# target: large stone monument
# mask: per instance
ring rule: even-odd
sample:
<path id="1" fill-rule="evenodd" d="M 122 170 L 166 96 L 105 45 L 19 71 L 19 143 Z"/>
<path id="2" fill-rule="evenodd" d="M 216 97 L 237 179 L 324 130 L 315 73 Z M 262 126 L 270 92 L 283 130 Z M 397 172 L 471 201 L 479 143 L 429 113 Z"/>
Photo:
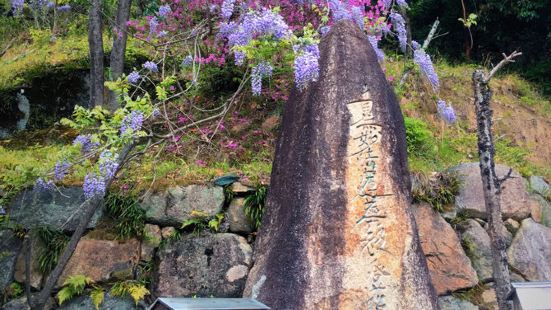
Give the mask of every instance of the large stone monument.
<path id="1" fill-rule="evenodd" d="M 377 58 L 366 37 L 353 23 L 346 21 L 335 24 L 320 44 L 321 53 L 319 82 L 314 83 L 301 92 L 295 90 L 285 107 L 267 201 L 267 209 L 257 241 L 253 267 L 248 278 L 244 295 L 255 298 L 275 309 L 437 309 L 437 301 L 419 241 L 416 225 L 410 209 L 410 185 L 406 154 L 405 129 L 399 105 L 378 63 Z"/>

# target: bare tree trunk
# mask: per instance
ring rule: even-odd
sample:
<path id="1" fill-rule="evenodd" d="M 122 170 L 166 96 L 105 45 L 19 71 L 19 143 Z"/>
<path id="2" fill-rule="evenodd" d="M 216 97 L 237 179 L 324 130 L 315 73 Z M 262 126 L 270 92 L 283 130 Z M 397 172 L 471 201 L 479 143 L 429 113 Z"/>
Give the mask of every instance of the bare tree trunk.
<path id="1" fill-rule="evenodd" d="M 27 300 L 32 310 L 42 310 L 53 290 L 66 265 L 76 249 L 77 245 L 88 226 L 88 224 L 98 208 L 102 206 L 104 201 L 103 196 L 96 195 L 84 202 L 84 208 L 85 210 L 81 217 L 78 225 L 70 240 L 59 259 L 55 267 L 47 278 L 43 288 L 40 292 L 36 300 Z M 125 145 L 119 154 L 119 166 L 118 171 L 126 159 L 128 155 L 134 146 L 134 144 Z M 106 189 L 108 189 L 114 178 L 115 177 L 106 180 Z"/>
<path id="2" fill-rule="evenodd" d="M 494 157 L 495 152 L 493 138 L 491 129 L 492 125 L 492 111 L 490 107 L 491 91 L 485 77 L 484 73 L 480 70 L 476 70 L 473 75 L 473 82 L 477 120 L 478 134 L 478 146 L 480 166 L 486 210 L 488 215 L 489 233 L 491 243 L 493 276 L 495 284 L 495 288 L 499 309 L 510 309 L 507 299 L 509 295 L 511 288 L 507 257 L 506 252 L 506 245 L 502 233 L 504 226 L 501 215 L 500 195 L 501 193 L 501 180 L 496 176 Z"/>
<path id="3" fill-rule="evenodd" d="M 495 163 L 494 159 L 495 151 L 492 132 L 492 111 L 490 107 L 491 96 L 492 94 L 489 85 L 490 80 L 497 72 L 501 68 L 507 63 L 514 62 L 514 58 L 521 55 L 521 53 L 515 51 L 508 56 L 503 54 L 504 59 L 493 68 L 487 76 L 482 70 L 476 70 L 473 74 L 473 84 L 477 121 L 477 128 L 478 146 L 480 166 L 486 210 L 488 216 L 489 234 L 491 242 L 493 276 L 495 284 L 495 289 L 499 310 L 505 310 L 512 309 L 507 300 L 511 292 L 511 287 L 510 276 L 506 252 L 506 246 L 503 234 L 504 225 L 502 219 L 500 200 L 501 186 L 506 179 L 510 177 L 512 170 L 502 179 L 498 178 L 495 171 Z"/>
<path id="4" fill-rule="evenodd" d="M 91 5 L 89 15 L 89 31 L 88 36 L 90 55 L 90 107 L 103 105 L 104 101 L 104 65 L 103 60 L 104 56 L 103 49 L 102 26 L 102 0 L 91 0 Z"/>
<path id="5" fill-rule="evenodd" d="M 125 54 L 127 39 L 127 23 L 129 19 L 132 0 L 119 0 L 118 4 L 115 28 L 114 32 L 113 47 L 110 56 L 110 64 L 112 77 L 112 81 L 117 79 L 124 73 L 124 66 Z M 115 92 L 110 92 L 109 105 L 109 109 L 113 111 L 117 109 L 119 105 Z"/>

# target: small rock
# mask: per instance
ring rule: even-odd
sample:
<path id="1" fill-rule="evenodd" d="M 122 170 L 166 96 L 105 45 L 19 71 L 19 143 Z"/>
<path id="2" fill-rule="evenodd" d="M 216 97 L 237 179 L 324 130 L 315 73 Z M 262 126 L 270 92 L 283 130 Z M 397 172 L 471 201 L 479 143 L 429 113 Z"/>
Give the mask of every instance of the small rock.
<path id="1" fill-rule="evenodd" d="M 235 182 L 231 185 L 231 189 L 233 193 L 240 195 L 252 192 L 255 190 L 253 187 L 250 187 L 241 183 L 242 182 Z"/>
<path id="2" fill-rule="evenodd" d="M 75 230 L 79 222 L 79 216 L 83 211 L 83 203 L 85 200 L 82 187 L 69 187 L 65 188 L 61 187 L 59 190 L 51 191 L 41 191 L 25 190 L 18 194 L 9 208 L 10 212 L 10 216 L 13 221 L 21 224 L 24 228 L 29 229 L 44 226 L 48 226 L 57 228 L 72 232 Z M 88 225 L 88 228 L 94 228 L 97 224 L 102 214 L 102 208 L 98 208 Z"/>
<path id="3" fill-rule="evenodd" d="M 40 254 L 43 250 L 43 245 L 37 237 L 31 237 L 30 241 L 31 249 L 30 284 L 31 288 L 40 289 L 43 276 L 41 272 L 40 272 L 38 259 Z M 15 272 L 15 280 L 21 283 L 26 283 L 25 268 L 25 256 L 26 254 L 24 250 L 23 250 L 18 254 Z"/>
<path id="4" fill-rule="evenodd" d="M 173 236 L 176 232 L 176 229 L 173 227 L 164 227 L 163 229 L 162 227 L 161 234 L 163 239 L 168 239 Z"/>
<path id="5" fill-rule="evenodd" d="M 478 283 L 478 278 L 476 272 L 473 268 L 469 259 L 466 255 L 454 230 L 442 217 L 427 204 L 420 204 L 412 207 L 419 231 L 421 246 L 425 255 L 433 284 L 438 294 L 441 295 L 461 289 L 473 287 Z"/>
<path id="6" fill-rule="evenodd" d="M 237 235 L 225 233 L 217 234 L 206 233 L 200 236 L 187 235 L 179 241 L 175 242 L 159 251 L 158 256 L 159 264 L 157 270 L 157 280 L 154 290 L 154 296 L 187 297 L 194 295 L 205 297 L 209 296 L 222 297 L 241 297 L 251 262 L 252 250 L 244 238 Z"/>
<path id="7" fill-rule="evenodd" d="M 460 299 L 456 297 L 449 295 L 451 296 L 442 296 L 438 298 L 438 302 L 441 310 L 477 310 L 480 308 L 469 302 L 470 301 Z"/>
<path id="8" fill-rule="evenodd" d="M 492 279 L 493 275 L 492 264 L 491 241 L 485 229 L 482 228 L 477 221 L 470 219 L 460 224 L 462 232 L 461 237 L 465 251 L 470 259 L 473 267 L 476 271 L 478 277 L 481 282 L 486 282 Z"/>
<path id="9" fill-rule="evenodd" d="M 502 231 L 502 235 L 504 242 L 505 240 L 506 247 L 509 247 L 511 244 L 513 237 L 512 233 L 508 231 L 505 225 L 503 225 Z M 486 223 L 485 228 L 489 236 L 489 228 L 488 223 Z"/>
<path id="10" fill-rule="evenodd" d="M 551 203 L 546 200 L 538 195 L 533 195 L 532 197 L 531 212 L 531 216 L 534 221 L 548 227 L 551 227 Z"/>
<path id="11" fill-rule="evenodd" d="M 139 261 L 140 242 L 136 239 L 132 239 L 125 241 L 100 240 L 83 238 L 79 242 L 75 250 L 59 280 L 57 285 L 62 285 L 65 280 L 70 276 L 79 275 L 85 275 L 96 282 L 102 282 L 114 278 L 121 280 L 127 278 L 132 275 L 132 271 Z"/>
<path id="12" fill-rule="evenodd" d="M 123 297 L 125 298 L 111 296 L 109 293 L 105 293 L 104 299 L 100 305 L 100 310 L 123 310 L 146 309 L 140 306 L 136 307 L 133 300 L 129 297 Z M 68 301 L 58 308 L 60 310 L 94 310 L 96 309 L 90 297 L 91 296 L 79 296 Z"/>
<path id="13" fill-rule="evenodd" d="M 0 292 L 3 292 L 4 290 L 12 281 L 15 269 L 16 261 L 19 252 L 22 244 L 21 240 L 14 235 L 12 231 L 8 230 L 1 230 L 0 235 Z"/>
<path id="14" fill-rule="evenodd" d="M 162 240 L 161 230 L 159 226 L 150 224 L 146 224 L 144 228 L 144 237 L 141 243 L 141 255 L 140 259 L 147 261 L 152 260 L 154 251 L 160 244 Z"/>
<path id="15" fill-rule="evenodd" d="M 227 214 L 227 220 L 229 223 L 229 231 L 237 233 L 243 233 L 247 234 L 252 232 L 253 230 L 251 226 L 250 222 L 244 211 L 244 198 L 237 198 L 232 200 L 228 209 Z"/>
<path id="16" fill-rule="evenodd" d="M 495 292 L 495 290 L 492 285 L 483 291 L 481 295 L 482 306 L 487 309 L 498 309 L 497 300 Z"/>
<path id="17" fill-rule="evenodd" d="M 12 300 L 7 303 L 3 305 L 2 310 L 30 310 L 30 308 L 27 302 L 27 298 L 24 296 L 19 298 Z M 54 298 L 49 298 L 44 307 L 44 310 L 48 310 L 55 309 L 56 304 Z M 37 297 L 36 292 L 35 294 L 31 294 L 31 300 Z"/>
<path id="18" fill-rule="evenodd" d="M 459 194 L 456 197 L 455 205 L 459 212 L 464 214 L 470 217 L 487 218 L 482 182 L 478 163 L 467 163 L 455 167 L 449 170 L 457 172 L 461 179 L 462 183 Z M 513 171 L 510 178 L 503 184 L 502 191 L 500 198 L 503 218 L 512 218 L 516 220 L 521 220 L 530 216 L 530 203 L 529 194 L 526 189 L 527 187 L 527 182 L 518 172 Z M 496 165 L 496 174 L 500 177 L 504 177 L 509 172 L 509 168 L 503 165 Z"/>
<path id="19" fill-rule="evenodd" d="M 223 188 L 217 186 L 197 185 L 192 185 L 184 187 L 177 186 L 169 188 L 167 191 L 147 196 L 140 205 L 146 212 L 146 221 L 164 226 L 176 226 L 180 225 L 185 221 L 197 217 L 210 217 L 215 215 L 221 211 L 224 203 L 224 197 Z"/>
<path id="20" fill-rule="evenodd" d="M 551 186 L 540 176 L 531 176 L 529 179 L 530 184 L 530 188 L 535 192 L 544 197 L 545 197 L 551 194 Z"/>
<path id="21" fill-rule="evenodd" d="M 520 223 L 512 219 L 507 219 L 504 223 L 505 226 L 508 230 L 510 232 L 513 234 L 515 234 L 518 230 L 520 227 Z"/>
<path id="22" fill-rule="evenodd" d="M 551 280 L 551 245 L 551 229 L 535 222 L 531 219 L 526 219 L 522 221 L 521 226 L 507 252 L 509 260 L 509 264 L 522 274 L 524 278 L 530 281 L 547 281 Z"/>

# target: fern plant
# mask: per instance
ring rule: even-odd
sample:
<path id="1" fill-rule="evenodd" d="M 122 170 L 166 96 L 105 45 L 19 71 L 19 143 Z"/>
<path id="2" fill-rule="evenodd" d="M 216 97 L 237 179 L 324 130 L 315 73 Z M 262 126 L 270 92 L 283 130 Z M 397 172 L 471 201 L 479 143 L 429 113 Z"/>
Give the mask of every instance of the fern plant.
<path id="1" fill-rule="evenodd" d="M 246 216 L 247 216 L 253 227 L 256 231 L 260 227 L 262 218 L 264 212 L 267 193 L 268 187 L 265 185 L 260 185 L 254 193 L 246 197 L 244 201 L 244 211 Z"/>
<path id="2" fill-rule="evenodd" d="M 97 310 L 99 310 L 99 306 L 100 306 L 104 299 L 104 290 L 99 287 L 93 287 L 95 288 L 91 291 L 90 295 L 92 302 Z"/>
<path id="3" fill-rule="evenodd" d="M 143 299 L 146 295 L 150 294 L 149 290 L 145 286 L 143 282 L 132 280 L 126 280 L 128 281 L 119 282 L 115 283 L 111 289 L 111 294 L 116 297 L 121 297 L 130 296 L 134 301 L 137 306 L 139 301 Z"/>
<path id="4" fill-rule="evenodd" d="M 83 275 L 76 275 L 70 277 L 66 279 L 61 290 L 56 294 L 57 298 L 60 305 L 76 296 L 82 295 L 86 286 L 93 283 L 92 279 Z"/>

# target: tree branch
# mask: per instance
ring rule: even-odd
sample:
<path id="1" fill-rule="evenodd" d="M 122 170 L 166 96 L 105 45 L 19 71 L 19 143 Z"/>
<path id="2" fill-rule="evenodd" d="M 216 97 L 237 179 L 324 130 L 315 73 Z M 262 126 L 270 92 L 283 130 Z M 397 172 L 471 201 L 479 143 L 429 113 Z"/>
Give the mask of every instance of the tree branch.
<path id="1" fill-rule="evenodd" d="M 439 25 L 439 21 L 440 20 L 436 19 L 431 28 L 431 29 L 422 46 L 422 49 L 427 49 L 434 36 Z"/>
<path id="2" fill-rule="evenodd" d="M 515 50 L 508 56 L 504 53 L 502 54 L 504 58 L 504 59 L 497 64 L 490 72 L 489 74 L 485 76 L 484 83 L 488 83 L 493 76 L 504 66 L 509 63 L 513 63 L 516 61 L 513 59 L 523 54 L 521 53 L 523 52 L 518 52 Z"/>
<path id="3" fill-rule="evenodd" d="M 79 224 L 62 254 L 59 259 L 55 267 L 47 278 L 43 288 L 40 292 L 35 302 L 28 301 L 32 310 L 42 310 L 61 275 L 65 267 L 75 250 L 90 221 L 97 209 L 103 205 L 103 196 L 96 195 L 93 197 L 86 200 L 83 204 L 85 211 L 81 217 Z M 119 154 L 118 168 L 114 175 L 121 169 L 122 165 L 135 144 L 134 142 L 124 145 Z M 114 180 L 114 176 L 107 180 L 106 185 L 107 190 Z"/>

